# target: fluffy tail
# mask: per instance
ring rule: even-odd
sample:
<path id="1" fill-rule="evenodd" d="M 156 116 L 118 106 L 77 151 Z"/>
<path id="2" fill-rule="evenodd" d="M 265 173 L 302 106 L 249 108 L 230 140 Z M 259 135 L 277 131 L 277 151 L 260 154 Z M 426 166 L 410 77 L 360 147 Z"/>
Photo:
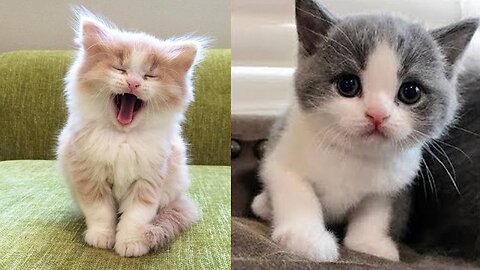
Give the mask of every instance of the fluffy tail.
<path id="1" fill-rule="evenodd" d="M 146 241 L 150 248 L 156 250 L 163 247 L 178 236 L 179 234 L 187 229 L 198 220 L 199 217 L 196 204 L 186 197 L 182 197 L 163 208 L 159 209 L 158 213 L 149 229 L 147 230 L 146 237 Z"/>

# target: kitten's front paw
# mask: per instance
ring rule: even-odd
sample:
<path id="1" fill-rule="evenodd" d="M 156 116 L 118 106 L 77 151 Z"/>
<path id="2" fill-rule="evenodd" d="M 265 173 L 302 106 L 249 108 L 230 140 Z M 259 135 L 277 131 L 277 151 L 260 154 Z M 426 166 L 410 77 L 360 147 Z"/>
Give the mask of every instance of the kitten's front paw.
<path id="1" fill-rule="evenodd" d="M 394 261 L 399 261 L 399 252 L 395 242 L 391 238 L 387 236 L 383 236 L 373 237 L 366 235 L 357 236 L 353 236 L 347 235 L 344 241 L 344 245 L 349 249 L 360 252 L 372 255 Z"/>
<path id="2" fill-rule="evenodd" d="M 338 246 L 335 237 L 329 232 L 321 228 L 316 228 L 312 230 L 298 228 L 280 227 L 275 229 L 272 235 L 272 239 L 287 250 L 293 253 L 316 261 L 329 262 L 336 261 L 339 256 Z"/>
<path id="3" fill-rule="evenodd" d="M 136 241 L 117 241 L 116 245 L 115 246 L 115 250 L 120 256 L 125 257 L 136 257 L 144 255 L 148 253 L 150 249 L 144 241 L 138 240 Z"/>
<path id="4" fill-rule="evenodd" d="M 88 229 L 85 234 L 85 241 L 90 245 L 97 248 L 108 249 L 112 249 L 115 244 L 115 232 L 112 230 L 102 230 Z"/>

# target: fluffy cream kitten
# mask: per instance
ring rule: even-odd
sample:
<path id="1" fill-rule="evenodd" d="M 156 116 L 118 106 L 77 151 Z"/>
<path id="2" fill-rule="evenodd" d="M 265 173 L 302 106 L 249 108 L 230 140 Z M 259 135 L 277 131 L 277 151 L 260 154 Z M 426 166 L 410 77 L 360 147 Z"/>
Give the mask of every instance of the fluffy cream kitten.
<path id="1" fill-rule="evenodd" d="M 199 61 L 201 42 L 194 39 L 181 39 L 161 40 L 144 33 L 122 31 L 100 19 L 83 9 L 79 9 L 78 31 L 75 41 L 79 47 L 76 58 L 65 79 L 66 85 L 65 89 L 68 111 L 68 120 L 58 139 L 58 161 L 74 199 L 85 216 L 87 227 L 84 240 L 91 246 L 107 249 L 113 248 L 122 256 L 141 256 L 153 249 L 164 245 L 197 220 L 198 216 L 195 204 L 184 196 L 189 184 L 186 162 L 186 147 L 181 135 L 181 126 L 187 106 L 193 99 L 191 76 L 193 66 Z"/>

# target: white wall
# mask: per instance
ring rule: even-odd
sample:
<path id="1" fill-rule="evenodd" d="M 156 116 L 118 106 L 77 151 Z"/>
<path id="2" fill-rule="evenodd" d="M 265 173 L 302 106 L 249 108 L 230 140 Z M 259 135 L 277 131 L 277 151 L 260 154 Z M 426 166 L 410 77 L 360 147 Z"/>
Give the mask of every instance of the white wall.
<path id="1" fill-rule="evenodd" d="M 159 38 L 192 33 L 209 36 L 214 39 L 213 47 L 220 48 L 230 48 L 230 0 L 107 0 L 80 0 L 76 1 L 62 0 L 0 0 L 0 52 L 13 50 L 28 49 L 73 49 L 71 22 L 72 14 L 69 6 L 77 4 L 83 5 L 92 11 L 104 15 L 120 27 L 126 29 L 137 29 L 155 35 Z"/>

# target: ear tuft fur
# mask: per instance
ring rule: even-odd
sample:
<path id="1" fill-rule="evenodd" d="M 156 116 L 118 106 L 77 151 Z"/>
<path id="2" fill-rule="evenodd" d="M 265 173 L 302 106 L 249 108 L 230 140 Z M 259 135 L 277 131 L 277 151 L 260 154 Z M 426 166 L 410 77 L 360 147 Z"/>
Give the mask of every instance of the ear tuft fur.
<path id="1" fill-rule="evenodd" d="M 92 47 L 97 44 L 101 44 L 106 41 L 107 41 L 113 29 L 117 29 L 114 25 L 108 21 L 94 14 L 84 7 L 82 6 L 75 6 L 71 8 L 74 15 L 74 29 L 76 33 L 75 43 L 86 50 Z"/>
<path id="2" fill-rule="evenodd" d="M 170 39 L 166 41 L 169 47 L 169 53 L 172 59 L 176 62 L 176 66 L 184 72 L 188 72 L 191 68 L 195 66 L 203 60 L 204 52 L 209 45 L 211 41 L 210 39 L 203 37 L 185 36 L 187 37 L 176 38 Z"/>

